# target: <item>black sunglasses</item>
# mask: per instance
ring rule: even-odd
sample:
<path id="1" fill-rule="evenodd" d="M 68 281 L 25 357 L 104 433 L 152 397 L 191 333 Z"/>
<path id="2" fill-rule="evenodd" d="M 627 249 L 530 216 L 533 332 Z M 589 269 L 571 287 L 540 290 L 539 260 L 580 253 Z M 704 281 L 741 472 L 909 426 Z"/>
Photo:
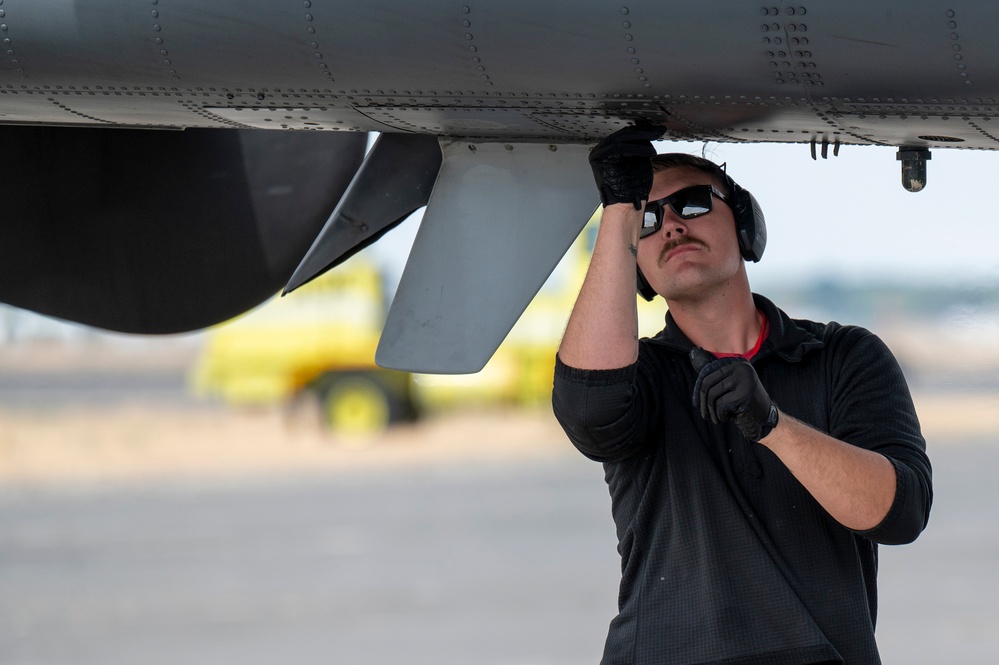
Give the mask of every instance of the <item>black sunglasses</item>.
<path id="1" fill-rule="evenodd" d="M 723 194 L 713 185 L 695 185 L 679 190 L 668 196 L 658 200 L 648 202 L 645 208 L 642 226 L 640 232 L 640 238 L 653 234 L 660 229 L 663 221 L 665 207 L 668 206 L 679 217 L 686 220 L 692 219 L 706 214 L 712 211 L 712 196 L 716 197 L 731 207 L 728 197 Z"/>

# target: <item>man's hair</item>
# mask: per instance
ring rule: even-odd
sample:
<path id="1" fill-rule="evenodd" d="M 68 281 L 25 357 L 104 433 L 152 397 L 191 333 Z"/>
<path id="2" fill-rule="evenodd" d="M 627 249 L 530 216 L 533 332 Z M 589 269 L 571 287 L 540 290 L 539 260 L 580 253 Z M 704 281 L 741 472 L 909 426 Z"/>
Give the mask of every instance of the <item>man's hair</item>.
<path id="1" fill-rule="evenodd" d="M 683 153 L 667 153 L 655 155 L 651 160 L 653 172 L 657 173 L 671 168 L 688 167 L 699 170 L 711 177 L 727 196 L 731 196 L 728 176 L 722 167 L 709 160 L 694 155 Z"/>

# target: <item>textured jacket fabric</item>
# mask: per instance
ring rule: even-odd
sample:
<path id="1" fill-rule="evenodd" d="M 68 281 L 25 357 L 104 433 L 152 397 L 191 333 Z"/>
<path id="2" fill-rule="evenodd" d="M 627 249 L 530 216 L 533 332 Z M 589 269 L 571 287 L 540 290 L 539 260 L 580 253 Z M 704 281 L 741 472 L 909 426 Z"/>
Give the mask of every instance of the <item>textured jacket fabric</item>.
<path id="1" fill-rule="evenodd" d="M 882 524 L 866 532 L 853 532 L 833 520 L 768 449 L 743 438 L 733 423 L 714 425 L 691 406 L 696 374 L 687 355 L 693 346 L 667 313 L 665 329 L 654 338 L 641 340 L 637 364 L 615 370 L 580 370 L 556 361 L 552 408 L 570 439 L 585 456 L 604 464 L 622 567 L 618 615 L 610 624 L 602 664 L 617 665 L 726 663 L 731 664 L 880 663 L 874 635 L 877 607 L 877 544 L 899 544 L 913 541 L 926 525 L 932 499 L 931 470 L 911 397 L 897 362 L 882 341 L 863 328 L 791 319 L 763 297 L 753 296 L 770 324 L 770 335 L 752 361 L 761 381 L 780 410 L 842 441 L 883 454 L 892 462 L 898 479 L 895 500 Z"/>

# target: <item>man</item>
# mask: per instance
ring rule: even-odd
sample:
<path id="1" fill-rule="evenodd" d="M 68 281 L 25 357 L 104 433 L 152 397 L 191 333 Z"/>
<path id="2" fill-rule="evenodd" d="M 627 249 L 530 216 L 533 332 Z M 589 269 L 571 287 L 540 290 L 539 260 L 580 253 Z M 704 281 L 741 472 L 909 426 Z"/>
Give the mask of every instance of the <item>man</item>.
<path id="1" fill-rule="evenodd" d="M 795 320 L 750 290 L 744 260 L 759 260 L 767 237 L 757 202 L 714 163 L 688 155 L 656 155 L 651 141 L 662 136 L 662 128 L 629 127 L 603 140 L 589 155 L 604 209 L 589 269 L 558 350 L 553 397 L 554 411 L 573 444 L 585 455 L 604 464 L 622 560 L 619 614 L 611 623 L 603 658 L 605 664 L 725 663 L 730 664 L 880 663 L 875 640 L 877 545 L 913 541 L 926 525 L 932 498 L 931 470 L 908 388 L 893 356 L 876 336 L 858 327 Z M 665 329 L 652 339 L 637 339 L 636 277 L 647 295 L 661 294 L 669 304 Z"/>

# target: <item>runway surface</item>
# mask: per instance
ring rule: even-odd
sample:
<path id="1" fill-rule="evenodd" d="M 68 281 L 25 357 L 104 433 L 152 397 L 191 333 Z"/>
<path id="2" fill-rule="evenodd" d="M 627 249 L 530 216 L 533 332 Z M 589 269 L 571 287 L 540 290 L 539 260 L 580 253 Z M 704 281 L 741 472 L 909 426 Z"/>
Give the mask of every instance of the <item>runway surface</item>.
<path id="1" fill-rule="evenodd" d="M 615 611 L 618 562 L 601 468 L 568 451 L 565 455 L 455 458 L 428 462 L 235 477 L 161 478 L 138 485 L 9 486 L 0 490 L 0 663 L 7 665 L 290 663 L 555 665 L 598 662 L 606 626 Z M 936 500 L 929 530 L 912 546 L 882 549 L 880 641 L 884 663 L 992 665 L 999 657 L 999 520 L 996 515 L 999 444 L 986 438 L 937 442 L 931 452 L 935 468 Z"/>

